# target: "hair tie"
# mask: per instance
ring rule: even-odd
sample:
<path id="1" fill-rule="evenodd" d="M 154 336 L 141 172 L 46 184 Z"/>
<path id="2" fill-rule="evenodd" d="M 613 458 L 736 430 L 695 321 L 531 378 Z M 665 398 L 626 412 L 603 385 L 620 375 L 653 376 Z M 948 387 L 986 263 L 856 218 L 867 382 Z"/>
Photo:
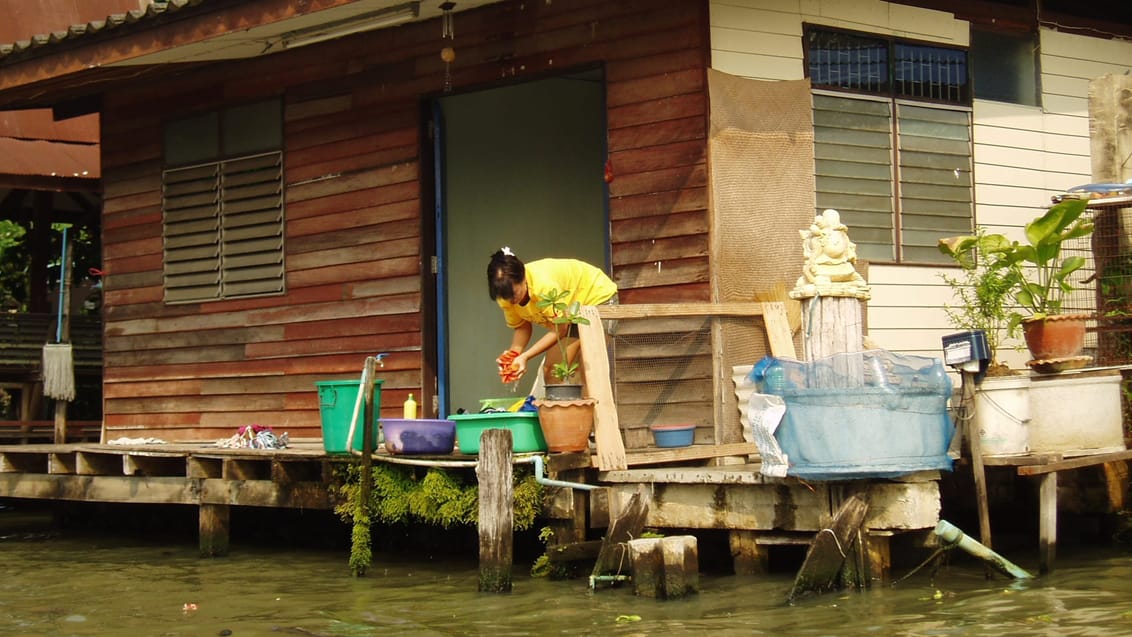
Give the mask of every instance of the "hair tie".
<path id="1" fill-rule="evenodd" d="M 506 256 L 514 257 L 515 256 L 509 246 L 504 246 L 501 251 Z"/>

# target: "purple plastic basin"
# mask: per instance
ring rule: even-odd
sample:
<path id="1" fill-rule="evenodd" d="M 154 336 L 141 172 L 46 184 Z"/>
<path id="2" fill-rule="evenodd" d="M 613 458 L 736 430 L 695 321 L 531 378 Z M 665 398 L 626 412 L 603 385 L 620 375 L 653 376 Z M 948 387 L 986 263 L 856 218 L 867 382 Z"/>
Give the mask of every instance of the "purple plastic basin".
<path id="1" fill-rule="evenodd" d="M 381 418 L 380 423 L 384 433 L 386 450 L 391 454 L 406 454 L 447 455 L 453 453 L 455 441 L 455 422 L 451 420 L 427 419 L 391 419 Z"/>

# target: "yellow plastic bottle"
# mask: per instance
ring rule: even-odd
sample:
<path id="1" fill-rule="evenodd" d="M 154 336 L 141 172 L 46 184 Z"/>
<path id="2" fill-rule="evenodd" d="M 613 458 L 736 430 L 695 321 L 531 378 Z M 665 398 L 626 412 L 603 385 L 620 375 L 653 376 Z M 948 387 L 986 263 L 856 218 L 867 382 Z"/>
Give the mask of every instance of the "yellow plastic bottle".
<path id="1" fill-rule="evenodd" d="M 410 393 L 403 405 L 403 419 L 416 419 L 417 417 L 418 404 L 414 399 L 412 394 Z"/>

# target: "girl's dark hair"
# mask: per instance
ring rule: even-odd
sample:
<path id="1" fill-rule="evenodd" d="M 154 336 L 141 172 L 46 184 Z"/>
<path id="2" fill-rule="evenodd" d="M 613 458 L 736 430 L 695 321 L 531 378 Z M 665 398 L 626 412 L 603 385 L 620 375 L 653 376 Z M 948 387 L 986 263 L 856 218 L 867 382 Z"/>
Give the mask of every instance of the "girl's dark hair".
<path id="1" fill-rule="evenodd" d="M 522 261 L 512 254 L 507 254 L 502 250 L 498 250 L 492 256 L 487 271 L 487 275 L 490 297 L 493 301 L 499 298 L 511 300 L 514 290 L 513 285 L 525 280 L 525 267 Z"/>

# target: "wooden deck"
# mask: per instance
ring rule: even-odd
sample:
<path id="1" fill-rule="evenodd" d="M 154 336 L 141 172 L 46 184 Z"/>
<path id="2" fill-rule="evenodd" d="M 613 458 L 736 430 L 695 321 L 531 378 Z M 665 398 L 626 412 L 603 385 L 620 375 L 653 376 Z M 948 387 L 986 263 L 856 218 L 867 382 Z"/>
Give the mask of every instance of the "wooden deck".
<path id="1" fill-rule="evenodd" d="M 1015 467 L 1019 476 L 1037 477 L 1039 481 L 1039 569 L 1042 574 L 1052 571 L 1056 554 L 1058 505 L 1058 473 L 1066 471 L 1115 463 L 1124 463 L 1132 458 L 1132 449 L 1097 453 L 1083 453 L 1072 456 L 1064 456 L 1059 453 L 1038 453 L 1014 456 L 985 456 L 983 460 L 984 466 L 996 466 Z M 1118 496 L 1123 505 L 1123 492 L 1127 490 L 1126 479 L 1118 488 Z M 990 546 L 990 538 L 983 538 L 983 543 Z"/>
<path id="2" fill-rule="evenodd" d="M 262 450 L 220 448 L 213 443 L 118 446 L 88 443 L 7 445 L 0 447 L 0 497 L 33 499 L 152 504 L 218 505 L 329 509 L 333 505 L 328 490 L 331 463 L 341 457 L 326 455 L 320 441 L 295 441 L 288 449 Z"/>

